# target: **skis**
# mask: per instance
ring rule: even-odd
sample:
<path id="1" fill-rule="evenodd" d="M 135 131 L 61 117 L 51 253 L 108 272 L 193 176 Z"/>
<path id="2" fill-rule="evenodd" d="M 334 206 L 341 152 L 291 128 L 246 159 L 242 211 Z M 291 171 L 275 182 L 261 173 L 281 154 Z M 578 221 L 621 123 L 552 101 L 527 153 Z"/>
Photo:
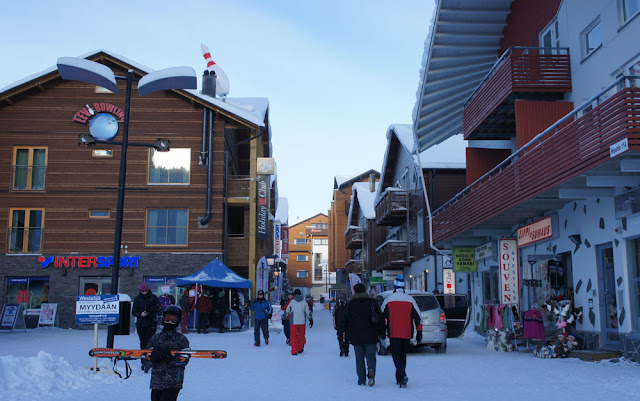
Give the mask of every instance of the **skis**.
<path id="1" fill-rule="evenodd" d="M 153 348 L 141 350 L 137 349 L 98 348 L 94 348 L 89 351 L 89 356 L 96 357 L 104 357 L 122 359 L 149 359 Z M 180 359 L 199 358 L 216 359 L 223 359 L 227 357 L 227 352 L 223 350 L 170 350 L 171 354 L 178 357 Z"/>

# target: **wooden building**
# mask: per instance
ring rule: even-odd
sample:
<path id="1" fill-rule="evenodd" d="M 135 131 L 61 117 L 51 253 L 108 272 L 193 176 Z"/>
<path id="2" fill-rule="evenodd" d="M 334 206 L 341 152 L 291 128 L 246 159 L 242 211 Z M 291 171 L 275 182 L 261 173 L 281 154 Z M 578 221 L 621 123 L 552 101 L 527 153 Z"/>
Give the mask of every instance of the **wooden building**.
<path id="1" fill-rule="evenodd" d="M 92 148 L 78 147 L 79 135 L 88 134 L 90 127 L 105 123 L 116 125 L 114 141 L 121 140 L 126 84 L 119 83 L 119 94 L 82 82 L 62 80 L 57 68 L 53 67 L 2 89 L 0 93 L 0 155 L 6 166 L 0 172 L 0 222 L 6 229 L 0 236 L 6 247 L 0 258 L 0 303 L 16 303 L 21 290 L 20 302 L 26 308 L 38 308 L 42 302 L 57 303 L 61 327 L 73 327 L 76 295 L 110 293 L 121 148 L 118 144 L 97 144 Z M 267 99 L 222 99 L 193 90 L 170 90 L 139 97 L 134 85 L 131 106 L 122 232 L 119 292 L 137 296 L 140 282 L 147 281 L 156 293 L 168 289 L 176 296 L 175 279 L 195 272 L 218 257 L 240 275 L 255 280 L 255 265 L 272 238 L 257 235 L 256 188 L 256 159 L 271 156 Z M 110 67 L 118 77 L 132 69 L 136 80 L 150 72 L 148 68 L 102 49 L 83 57 Z M 170 140 L 170 152 L 159 152 L 152 147 L 131 145 L 152 143 L 160 138 Z M 270 212 L 274 213 L 276 188 L 267 175 L 270 195 Z"/>

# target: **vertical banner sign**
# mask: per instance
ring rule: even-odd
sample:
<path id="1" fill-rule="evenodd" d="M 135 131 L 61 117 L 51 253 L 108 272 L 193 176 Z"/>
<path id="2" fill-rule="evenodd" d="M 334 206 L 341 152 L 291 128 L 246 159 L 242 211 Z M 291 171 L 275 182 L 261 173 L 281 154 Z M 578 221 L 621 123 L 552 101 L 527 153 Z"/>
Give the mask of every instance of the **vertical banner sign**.
<path id="1" fill-rule="evenodd" d="M 256 238 L 260 240 L 266 240 L 268 237 L 267 233 L 268 229 L 269 207 L 269 186 L 270 176 L 262 175 L 258 175 L 256 180 L 257 186 L 257 229 Z"/>
<path id="2" fill-rule="evenodd" d="M 256 292 L 261 289 L 266 294 L 268 290 L 269 281 L 269 274 L 270 268 L 266 261 L 266 257 L 263 256 L 258 262 L 258 265 L 256 271 Z"/>
<path id="3" fill-rule="evenodd" d="M 451 269 L 443 269 L 443 276 L 444 294 L 455 294 L 455 272 Z"/>
<path id="4" fill-rule="evenodd" d="M 477 272 L 477 263 L 475 260 L 475 253 L 474 248 L 454 248 L 453 253 L 453 268 L 455 272 Z"/>
<path id="5" fill-rule="evenodd" d="M 274 254 L 280 256 L 281 256 L 282 249 L 281 232 L 281 223 L 279 222 L 275 222 L 274 225 Z"/>
<path id="6" fill-rule="evenodd" d="M 516 239 L 499 239 L 499 246 L 500 270 L 500 304 L 519 304 L 519 286 L 518 263 L 518 244 Z"/>
<path id="7" fill-rule="evenodd" d="M 281 258 L 285 259 L 289 259 L 289 227 L 284 227 L 284 225 L 281 229 L 282 239 L 281 237 L 282 249 Z"/>

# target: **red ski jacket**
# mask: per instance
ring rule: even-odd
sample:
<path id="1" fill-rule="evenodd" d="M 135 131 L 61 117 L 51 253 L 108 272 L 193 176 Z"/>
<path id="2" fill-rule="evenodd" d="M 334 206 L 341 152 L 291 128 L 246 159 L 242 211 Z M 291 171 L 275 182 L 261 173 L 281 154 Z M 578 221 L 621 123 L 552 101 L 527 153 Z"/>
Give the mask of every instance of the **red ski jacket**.
<path id="1" fill-rule="evenodd" d="M 413 326 L 415 325 L 416 329 L 421 331 L 422 327 L 419 308 L 415 300 L 409 295 L 402 290 L 396 290 L 384 300 L 382 306 L 383 314 L 387 322 L 389 338 L 410 339 L 413 337 Z"/>

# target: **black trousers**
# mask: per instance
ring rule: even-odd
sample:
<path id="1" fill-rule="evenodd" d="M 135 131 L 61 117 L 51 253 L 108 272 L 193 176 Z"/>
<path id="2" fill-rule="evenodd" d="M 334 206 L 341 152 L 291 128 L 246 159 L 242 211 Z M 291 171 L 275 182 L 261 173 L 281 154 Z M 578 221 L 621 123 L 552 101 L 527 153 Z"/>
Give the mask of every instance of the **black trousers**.
<path id="1" fill-rule="evenodd" d="M 144 349 L 147 348 L 150 339 L 156 332 L 158 326 L 153 326 L 141 327 L 137 327 L 137 332 L 139 337 L 140 343 L 140 349 Z M 141 359 L 142 366 L 149 365 L 150 367 L 150 362 L 145 359 Z"/>
<path id="2" fill-rule="evenodd" d="M 268 323 L 269 319 L 254 319 L 254 341 L 257 343 L 261 342 L 260 341 L 260 330 L 262 330 L 263 335 L 266 341 L 267 340 L 269 339 L 269 334 Z"/>
<path id="3" fill-rule="evenodd" d="M 396 383 L 400 384 L 402 380 L 406 375 L 406 355 L 410 348 L 410 340 L 406 339 L 390 338 L 390 350 L 394 364 L 396 368 Z"/>
<path id="4" fill-rule="evenodd" d="M 152 389 L 151 394 L 151 401 L 173 401 L 177 400 L 180 390 L 179 388 L 171 388 L 162 390 Z"/>

